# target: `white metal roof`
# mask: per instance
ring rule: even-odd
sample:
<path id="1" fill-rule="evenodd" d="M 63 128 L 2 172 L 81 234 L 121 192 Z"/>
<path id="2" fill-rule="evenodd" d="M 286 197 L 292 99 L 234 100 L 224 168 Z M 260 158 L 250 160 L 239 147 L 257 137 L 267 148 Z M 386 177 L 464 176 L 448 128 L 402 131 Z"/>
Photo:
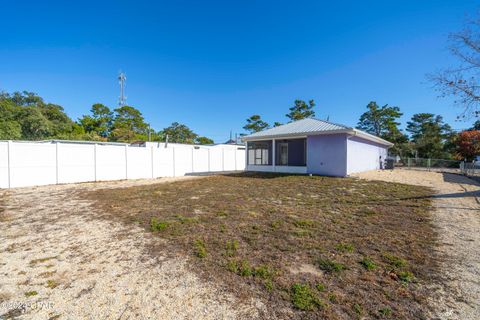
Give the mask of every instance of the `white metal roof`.
<path id="1" fill-rule="evenodd" d="M 367 140 L 389 146 L 392 146 L 393 144 L 385 140 L 378 137 L 354 128 L 343 125 L 330 122 L 313 118 L 307 118 L 293 122 L 292 122 L 262 131 L 254 133 L 250 135 L 242 137 L 243 142 L 244 141 L 260 140 L 270 138 L 293 137 L 313 135 L 344 133 L 358 136 Z"/>

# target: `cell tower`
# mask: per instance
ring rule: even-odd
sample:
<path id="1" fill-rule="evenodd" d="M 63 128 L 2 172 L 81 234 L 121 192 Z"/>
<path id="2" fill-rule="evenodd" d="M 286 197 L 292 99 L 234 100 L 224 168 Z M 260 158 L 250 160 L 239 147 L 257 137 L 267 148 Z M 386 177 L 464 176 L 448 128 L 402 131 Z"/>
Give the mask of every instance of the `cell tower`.
<path id="1" fill-rule="evenodd" d="M 125 73 L 121 71 L 120 72 L 118 78 L 120 86 L 120 87 L 119 106 L 123 106 L 126 105 L 126 101 L 127 97 L 125 95 L 126 77 Z"/>

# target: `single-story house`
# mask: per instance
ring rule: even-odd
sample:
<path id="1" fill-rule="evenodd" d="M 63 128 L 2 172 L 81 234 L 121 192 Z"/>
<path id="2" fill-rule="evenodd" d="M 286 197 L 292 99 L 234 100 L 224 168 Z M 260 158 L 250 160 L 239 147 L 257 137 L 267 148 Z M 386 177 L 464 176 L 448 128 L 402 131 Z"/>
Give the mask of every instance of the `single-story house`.
<path id="1" fill-rule="evenodd" d="M 388 154 L 388 150 L 393 144 L 378 137 L 354 128 L 313 118 L 307 118 L 248 135 L 241 138 L 247 144 L 246 161 L 246 171 L 297 173 L 345 177 L 353 173 L 383 168 L 383 164 Z"/>

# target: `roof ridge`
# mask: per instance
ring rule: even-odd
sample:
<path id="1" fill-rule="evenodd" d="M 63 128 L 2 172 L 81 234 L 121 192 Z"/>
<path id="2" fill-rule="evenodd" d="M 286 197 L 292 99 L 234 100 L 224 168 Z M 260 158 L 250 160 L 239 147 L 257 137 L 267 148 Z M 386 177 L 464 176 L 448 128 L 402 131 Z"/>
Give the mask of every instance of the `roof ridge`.
<path id="1" fill-rule="evenodd" d="M 310 118 L 312 119 L 326 123 L 338 126 L 340 126 L 346 129 L 355 129 L 352 127 L 341 124 L 325 120 L 316 118 L 314 117 Z M 309 118 L 304 118 L 307 119 Z"/>

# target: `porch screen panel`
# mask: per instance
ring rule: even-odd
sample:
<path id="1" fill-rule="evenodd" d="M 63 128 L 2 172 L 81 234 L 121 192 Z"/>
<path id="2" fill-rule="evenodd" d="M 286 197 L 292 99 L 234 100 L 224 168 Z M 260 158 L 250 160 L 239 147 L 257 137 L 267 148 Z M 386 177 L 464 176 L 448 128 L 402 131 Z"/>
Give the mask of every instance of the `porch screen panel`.
<path id="1" fill-rule="evenodd" d="M 260 141 L 256 142 L 248 142 L 248 165 L 271 165 L 271 159 L 272 145 L 271 141 Z"/>

